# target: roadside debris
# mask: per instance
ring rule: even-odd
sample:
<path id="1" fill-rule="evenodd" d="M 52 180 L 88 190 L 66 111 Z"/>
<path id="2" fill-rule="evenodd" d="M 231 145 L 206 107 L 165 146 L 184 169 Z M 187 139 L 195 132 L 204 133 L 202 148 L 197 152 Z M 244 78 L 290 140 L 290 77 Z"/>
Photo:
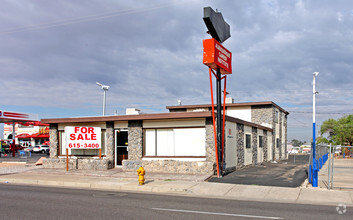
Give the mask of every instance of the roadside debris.
<path id="1" fill-rule="evenodd" d="M 43 157 L 41 157 L 35 164 L 36 166 L 41 165 L 43 165 L 43 160 L 47 158 Z"/>

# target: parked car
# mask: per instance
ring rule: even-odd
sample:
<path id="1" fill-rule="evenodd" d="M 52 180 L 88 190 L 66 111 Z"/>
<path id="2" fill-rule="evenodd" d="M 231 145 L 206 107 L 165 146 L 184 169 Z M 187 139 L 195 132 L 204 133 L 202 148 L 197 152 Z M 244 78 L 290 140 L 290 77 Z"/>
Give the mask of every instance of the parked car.
<path id="1" fill-rule="evenodd" d="M 3 150 L 5 153 L 9 153 L 13 151 L 10 151 L 10 145 L 6 144 L 8 145 L 2 146 Z M 15 150 L 16 154 L 19 150 L 23 150 L 24 148 L 24 147 L 18 144 L 16 144 L 15 146 Z"/>
<path id="2" fill-rule="evenodd" d="M 300 152 L 298 150 L 294 149 L 293 149 L 288 153 L 293 154 L 298 154 Z"/>
<path id="3" fill-rule="evenodd" d="M 47 151 L 48 149 L 49 151 L 49 146 L 47 145 L 37 145 L 39 146 L 35 146 L 33 149 L 33 152 L 36 153 L 46 153 Z"/>
<path id="4" fill-rule="evenodd" d="M 24 151 L 29 152 L 31 152 L 32 154 L 33 150 L 34 147 L 30 146 L 28 148 L 27 146 L 24 150 Z"/>

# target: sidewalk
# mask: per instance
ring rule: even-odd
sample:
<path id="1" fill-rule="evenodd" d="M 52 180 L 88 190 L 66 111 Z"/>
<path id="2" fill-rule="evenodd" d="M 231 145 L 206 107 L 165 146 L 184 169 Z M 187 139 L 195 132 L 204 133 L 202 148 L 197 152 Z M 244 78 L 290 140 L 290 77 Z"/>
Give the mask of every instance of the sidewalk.
<path id="1" fill-rule="evenodd" d="M 345 158 L 347 159 L 339 158 L 335 158 L 334 160 L 333 181 L 333 189 L 349 190 L 353 190 L 353 159 Z M 319 187 L 324 188 L 328 188 L 328 173 L 329 159 L 322 168 L 318 174 L 319 179 L 318 183 Z"/>
<path id="2" fill-rule="evenodd" d="M 16 184 L 33 185 L 50 187 L 64 187 L 97 190 L 147 192 L 152 193 L 171 194 L 185 196 L 214 198 L 238 200 L 294 203 L 324 205 L 332 205 L 336 206 L 341 203 L 349 206 L 353 206 L 353 191 L 346 191 L 330 190 L 319 188 L 292 188 L 234 184 L 216 183 L 212 183 L 203 181 L 209 176 L 203 175 L 186 175 L 172 174 L 152 173 L 146 172 L 146 180 L 145 185 L 139 186 L 136 172 L 124 172 L 118 169 L 103 171 L 72 170 L 68 172 L 62 169 L 47 169 L 36 167 L 32 165 L 21 165 L 27 168 L 22 171 L 0 175 L 0 184 Z"/>

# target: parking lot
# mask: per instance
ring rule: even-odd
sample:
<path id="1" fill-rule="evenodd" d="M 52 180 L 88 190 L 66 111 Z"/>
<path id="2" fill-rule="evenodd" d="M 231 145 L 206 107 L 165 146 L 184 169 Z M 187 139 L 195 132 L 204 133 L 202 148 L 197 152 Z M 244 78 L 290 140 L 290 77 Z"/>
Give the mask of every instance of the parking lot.
<path id="1" fill-rule="evenodd" d="M 301 185 L 307 177 L 307 171 L 309 159 L 309 155 L 289 155 L 289 159 L 276 163 L 269 162 L 259 165 L 240 169 L 226 175 L 221 178 L 217 178 L 215 177 L 210 179 L 209 182 L 230 183 L 236 184 L 253 185 L 271 186 L 290 187 L 297 187 Z"/>
<path id="2" fill-rule="evenodd" d="M 12 153 L 8 153 L 6 154 L 2 153 L 0 159 L 0 163 L 3 162 L 25 162 L 29 164 L 33 164 L 38 161 L 41 157 L 48 157 L 50 156 L 45 153 L 33 153 L 29 154 L 29 152 L 25 152 L 25 154 L 21 156 L 19 152 L 15 154 L 15 157 L 12 156 Z"/>

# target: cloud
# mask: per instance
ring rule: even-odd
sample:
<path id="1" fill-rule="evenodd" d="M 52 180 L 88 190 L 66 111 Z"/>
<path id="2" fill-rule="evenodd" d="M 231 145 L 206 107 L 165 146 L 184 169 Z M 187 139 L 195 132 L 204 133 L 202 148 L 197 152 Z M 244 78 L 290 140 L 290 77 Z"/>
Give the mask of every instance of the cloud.
<path id="1" fill-rule="evenodd" d="M 141 1 L 137 2 L 121 1 L 82 1 L 4 1 L 0 10 L 0 76 L 2 80 L 2 108 L 12 108 L 24 112 L 31 110 L 52 117 L 91 115 L 101 114 L 102 90 L 95 85 L 96 81 L 112 86 L 107 95 L 107 113 L 112 114 L 117 110 L 119 114 L 123 113 L 125 107 L 137 107 L 146 112 L 157 112 L 166 111 L 164 105 L 176 104 L 178 99 L 182 99 L 184 104 L 198 104 L 210 102 L 208 70 L 202 63 L 202 39 L 210 38 L 202 19 L 203 7 L 210 6 L 221 12 L 231 27 L 231 37 L 223 45 L 233 53 L 233 74 L 227 78 L 227 89 L 237 101 L 274 101 L 289 111 L 310 112 L 312 103 L 312 73 L 318 70 L 317 88 L 320 93 L 317 98 L 318 111 L 337 112 L 352 112 L 351 102 L 353 98 L 351 94 L 353 58 L 352 5 L 351 1 L 306 1 L 302 0 L 224 1 Z M 289 115 L 289 126 L 303 126 L 311 121 L 310 114 L 295 113 Z M 308 140 L 311 134 L 294 132 L 289 138 L 300 134 Z M 318 124 L 330 115 L 319 115 Z"/>

